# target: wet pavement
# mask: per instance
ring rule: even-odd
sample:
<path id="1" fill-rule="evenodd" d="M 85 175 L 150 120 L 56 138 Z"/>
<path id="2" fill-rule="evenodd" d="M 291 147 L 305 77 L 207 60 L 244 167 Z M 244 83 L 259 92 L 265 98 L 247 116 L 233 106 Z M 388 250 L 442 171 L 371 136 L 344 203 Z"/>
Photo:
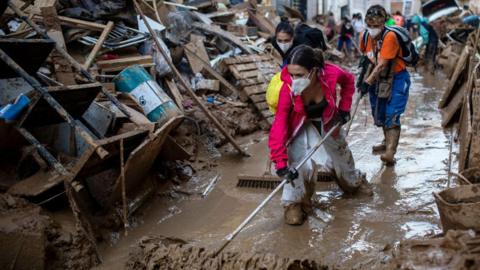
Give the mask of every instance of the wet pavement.
<path id="1" fill-rule="evenodd" d="M 449 133 L 440 127 L 441 119 L 437 106 L 446 79 L 437 74 L 437 77 L 424 78 L 413 71 L 408 109 L 404 116 L 396 166 L 389 168 L 383 166 L 378 156 L 372 155 L 371 146 L 381 141 L 381 130 L 373 127 L 368 104 L 362 100 L 348 139 L 358 168 L 366 172 L 369 180 L 374 186 L 374 197 L 344 197 L 334 182 L 317 184 L 316 200 L 321 202 L 322 208 L 317 216 L 311 216 L 305 224 L 296 228 L 283 224 L 283 209 L 280 205 L 280 195 L 273 199 L 266 207 L 235 239 L 226 250 L 265 252 L 275 253 L 281 256 L 297 258 L 308 258 L 341 268 L 354 268 L 361 269 L 382 268 L 381 263 L 400 240 L 420 237 L 440 233 L 439 218 L 432 193 L 446 187 L 449 152 Z M 168 199 L 158 196 L 145 206 L 141 215 L 134 220 L 134 227 L 126 238 L 114 233 L 111 242 L 100 246 L 104 262 L 98 269 L 119 269 L 125 264 L 131 246 L 144 235 L 161 235 L 181 238 L 201 246 L 216 248 L 224 237 L 235 229 L 243 220 L 268 194 L 268 190 L 236 189 L 237 174 L 261 175 L 264 171 L 268 155 L 266 133 L 259 133 L 242 139 L 252 157 L 240 158 L 228 150 L 218 161 L 219 165 L 211 170 L 206 176 L 197 178 L 189 185 L 201 193 L 217 173 L 220 179 L 205 199 L 199 195 L 187 196 L 181 194 L 181 199 Z"/>

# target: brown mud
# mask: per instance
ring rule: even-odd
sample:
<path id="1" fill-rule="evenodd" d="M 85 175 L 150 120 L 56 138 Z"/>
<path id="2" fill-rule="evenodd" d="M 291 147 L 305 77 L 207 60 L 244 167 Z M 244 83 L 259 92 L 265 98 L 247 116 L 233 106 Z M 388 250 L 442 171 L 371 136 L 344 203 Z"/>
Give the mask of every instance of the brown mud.
<path id="1" fill-rule="evenodd" d="M 278 195 L 235 239 L 225 251 L 239 253 L 250 252 L 261 254 L 271 253 L 283 258 L 310 259 L 339 269 L 384 269 L 392 260 L 393 249 L 403 240 L 435 235 L 441 232 L 438 215 L 431 192 L 441 190 L 447 186 L 448 151 L 449 133 L 440 128 L 441 116 L 437 106 L 446 79 L 439 74 L 434 77 L 424 77 L 412 71 L 412 83 L 408 107 L 403 119 L 402 133 L 395 167 L 383 167 L 379 157 L 371 154 L 371 146 L 381 141 L 381 130 L 373 126 L 368 101 L 362 100 L 348 140 L 358 168 L 367 173 L 367 177 L 374 187 L 374 197 L 345 197 L 334 182 L 318 184 L 315 199 L 323 206 L 303 225 L 296 228 L 283 223 L 283 209 Z M 196 175 L 188 182 L 177 187 L 180 191 L 171 190 L 167 195 L 163 192 L 147 204 L 133 220 L 127 237 L 120 232 L 112 233 L 111 240 L 102 244 L 100 248 L 103 262 L 97 269 L 121 269 L 130 260 L 128 255 L 145 235 L 160 235 L 184 239 L 193 246 L 216 250 L 225 236 L 233 231 L 236 227 L 265 197 L 269 190 L 236 189 L 236 175 L 241 174 L 262 175 L 267 161 L 267 134 L 262 131 L 242 139 L 242 144 L 252 156 L 248 158 L 240 158 L 229 145 L 221 149 L 222 156 L 199 157 L 199 162 L 207 166 L 201 174 Z M 216 175 L 220 178 L 206 198 L 200 195 Z M 206 165 L 214 163 L 219 166 Z"/>
<path id="2" fill-rule="evenodd" d="M 306 269 L 313 270 L 328 269 L 328 267 L 320 265 L 314 261 L 304 260 L 296 260 L 285 258 L 281 258 L 273 254 L 257 254 L 250 252 L 223 252 L 214 256 L 214 251 L 210 251 L 200 247 L 189 245 L 180 240 L 171 239 L 167 239 L 160 237 L 146 237 L 141 239 L 139 244 L 133 251 L 127 264 L 127 268 L 132 270 L 141 269 L 213 269 L 246 270 L 265 269 L 278 270 L 282 269 L 299 270 Z"/>
<path id="3" fill-rule="evenodd" d="M 23 199 L 11 196 L 8 194 L 0 194 L 0 269 L 89 269 L 96 264 L 96 258 L 93 247 L 82 232 L 74 227 L 68 228 L 57 223 L 37 206 Z"/>

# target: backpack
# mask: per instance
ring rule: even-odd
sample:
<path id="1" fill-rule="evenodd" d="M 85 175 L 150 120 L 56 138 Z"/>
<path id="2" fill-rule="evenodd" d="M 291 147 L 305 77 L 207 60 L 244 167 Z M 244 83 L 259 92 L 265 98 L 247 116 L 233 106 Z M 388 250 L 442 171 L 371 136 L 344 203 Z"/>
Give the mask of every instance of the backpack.
<path id="1" fill-rule="evenodd" d="M 400 57 L 406 64 L 407 66 L 414 67 L 416 66 L 419 60 L 419 54 L 410 37 L 408 30 L 402 27 L 398 26 L 386 26 L 380 43 L 382 42 L 386 34 L 390 31 L 394 32 L 396 36 L 402 50 L 402 54 Z M 363 42 L 364 48 L 366 47 L 369 35 L 368 31 L 365 31 L 362 42 Z"/>
<path id="2" fill-rule="evenodd" d="M 313 48 L 318 48 L 322 50 L 323 51 L 327 50 L 327 46 L 325 40 L 324 35 L 322 31 L 316 28 L 311 27 L 303 23 L 300 23 L 295 29 L 295 38 L 298 42 L 300 44 L 304 44 L 309 46 Z"/>
<path id="3" fill-rule="evenodd" d="M 283 81 L 281 79 L 281 72 L 277 72 L 272 78 L 268 85 L 266 93 L 266 102 L 268 106 L 270 111 L 274 114 L 275 114 L 277 109 L 279 96 L 280 91 L 283 85 Z"/>

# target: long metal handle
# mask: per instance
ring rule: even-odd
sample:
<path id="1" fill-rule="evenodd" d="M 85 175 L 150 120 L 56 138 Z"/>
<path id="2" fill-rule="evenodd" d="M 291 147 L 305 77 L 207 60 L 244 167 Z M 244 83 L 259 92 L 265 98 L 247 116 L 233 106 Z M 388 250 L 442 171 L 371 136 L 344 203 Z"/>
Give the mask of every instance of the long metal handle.
<path id="1" fill-rule="evenodd" d="M 361 93 L 359 93 L 357 98 L 355 102 L 354 109 L 354 111 L 349 122 L 346 131 L 346 135 L 344 136 L 348 136 L 350 129 L 354 119 L 357 112 L 360 101 L 362 97 Z"/>
<path id="2" fill-rule="evenodd" d="M 289 180 L 288 180 L 286 176 L 283 180 L 257 207 L 233 232 L 225 237 L 224 242 L 220 248 L 215 252 L 215 256 L 219 254 L 235 237 L 265 206 L 282 188 Z M 295 169 L 298 170 L 305 164 L 318 149 L 332 133 L 336 131 L 340 124 L 336 124 L 335 126 L 331 128 L 315 146 L 309 150 L 302 160 L 298 163 Z"/>

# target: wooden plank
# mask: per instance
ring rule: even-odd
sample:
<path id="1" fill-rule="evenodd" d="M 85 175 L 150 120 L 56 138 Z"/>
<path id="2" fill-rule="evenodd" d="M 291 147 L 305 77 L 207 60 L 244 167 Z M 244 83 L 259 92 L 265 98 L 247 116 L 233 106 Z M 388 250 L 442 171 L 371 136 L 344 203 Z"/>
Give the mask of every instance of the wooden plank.
<path id="1" fill-rule="evenodd" d="M 183 97 L 180 92 L 176 84 L 173 80 L 174 79 L 167 79 L 165 80 L 170 91 L 171 92 L 178 107 L 183 111 Z"/>
<path id="2" fill-rule="evenodd" d="M 202 60 L 206 62 L 209 62 L 210 60 L 204 45 L 204 38 L 200 36 L 192 34 L 190 37 L 191 42 L 186 45 L 187 50 L 185 51 L 189 63 L 193 73 L 195 74 L 199 73 L 203 70 L 204 66 L 200 63 L 198 63 Z M 194 57 L 197 56 L 199 57 Z"/>
<path id="3" fill-rule="evenodd" d="M 193 27 L 211 34 L 219 36 L 233 43 L 244 51 L 250 54 L 254 53 L 253 52 L 250 48 L 245 45 L 239 38 L 228 32 L 223 30 L 217 26 L 212 25 L 208 25 L 198 22 L 193 22 Z"/>
<path id="4" fill-rule="evenodd" d="M 151 136 L 130 153 L 130 154 L 125 165 L 125 185 L 126 191 L 130 194 L 135 191 L 135 187 L 139 186 L 145 179 L 162 148 L 162 146 L 171 130 L 177 126 L 182 118 L 181 116 L 170 119 L 167 123 L 166 123 Z M 112 203 L 121 198 L 121 191 L 120 187 L 121 177 L 119 176 L 115 183 L 111 200 Z"/>
<path id="5" fill-rule="evenodd" d="M 249 97 L 254 103 L 257 103 L 266 101 L 266 97 L 265 94 L 261 94 L 257 95 L 253 95 Z"/>
<path id="6" fill-rule="evenodd" d="M 234 33 L 237 36 L 243 37 L 246 36 L 256 36 L 257 34 L 257 28 L 255 27 L 251 27 L 244 25 L 236 25 L 228 24 L 227 27 L 227 31 Z"/>
<path id="7" fill-rule="evenodd" d="M 238 71 L 245 71 L 257 69 L 261 69 L 274 70 L 278 69 L 278 67 L 276 64 L 269 61 L 270 62 L 260 62 L 241 64 L 235 64 L 235 68 L 236 67 Z"/>
<path id="8" fill-rule="evenodd" d="M 248 10 L 249 15 L 249 19 L 263 32 L 265 32 L 271 35 L 271 36 L 275 35 L 275 27 L 271 21 L 266 18 L 262 14 L 256 13 L 250 10 Z"/>
<path id="9" fill-rule="evenodd" d="M 44 19 L 44 24 L 47 29 L 47 33 L 50 38 L 56 42 L 63 48 L 65 49 L 65 43 L 62 31 L 55 6 L 55 1 L 49 1 L 48 3 L 53 5 L 49 6 L 44 6 L 40 8 Z M 69 85 L 76 84 L 75 77 L 71 66 L 67 59 L 66 59 L 55 49 L 51 55 L 52 61 L 54 65 L 56 79 L 61 83 L 65 85 Z"/>
<path id="10" fill-rule="evenodd" d="M 468 163 L 468 155 L 470 148 L 471 143 L 472 125 L 471 117 L 470 112 L 470 99 L 468 93 L 464 100 L 460 117 L 459 125 L 458 129 L 459 131 L 459 148 L 458 167 L 459 171 L 463 171 L 466 167 Z"/>
<path id="11" fill-rule="evenodd" d="M 447 87 L 443 94 L 439 104 L 439 108 L 443 108 L 447 106 L 447 104 L 451 99 L 452 93 L 456 84 L 458 79 L 465 69 L 466 67 L 467 60 L 469 56 L 470 52 L 470 50 L 469 46 L 465 46 L 464 50 L 463 50 L 454 72 L 448 83 Z"/>
<path id="12" fill-rule="evenodd" d="M 223 60 L 224 63 L 228 65 L 237 64 L 254 62 L 267 61 L 273 60 L 274 59 L 270 56 L 265 54 L 257 55 L 251 54 L 253 55 L 242 55 L 228 58 Z"/>
<path id="13" fill-rule="evenodd" d="M 461 108 L 467 85 L 466 81 L 455 95 L 452 100 L 448 105 L 448 106 L 443 109 L 442 110 L 442 127 L 445 127 L 450 125 L 454 117 Z"/>
<path id="14" fill-rule="evenodd" d="M 240 87 L 244 87 L 259 84 L 263 83 L 267 83 L 270 81 L 265 77 L 261 77 L 259 78 L 251 78 L 240 80 L 239 83 Z"/>
<path id="15" fill-rule="evenodd" d="M 57 18 L 62 26 L 68 26 L 73 28 L 77 28 L 89 30 L 93 31 L 102 32 L 106 26 L 106 25 L 88 21 L 62 16 L 57 16 Z M 33 17 L 33 20 L 39 22 L 43 21 L 43 17 L 35 14 Z"/>
<path id="16" fill-rule="evenodd" d="M 255 85 L 246 87 L 243 89 L 247 94 L 249 96 L 257 94 L 264 94 L 266 93 L 267 85 L 265 84 L 261 84 L 259 85 Z"/>
<path id="17" fill-rule="evenodd" d="M 110 72 L 123 70 L 123 69 L 132 65 L 141 65 L 145 67 L 149 67 L 154 66 L 153 58 L 150 54 L 145 56 L 135 56 L 122 58 L 118 59 L 110 60 L 97 61 L 97 64 L 98 68 L 104 72 Z"/>
<path id="18" fill-rule="evenodd" d="M 265 102 L 258 102 L 260 103 L 255 103 L 255 107 L 260 111 L 268 110 L 268 108 L 269 108 L 267 103 Z"/>
<path id="19" fill-rule="evenodd" d="M 274 121 L 275 117 L 274 115 L 272 116 L 271 116 L 266 119 L 269 124 L 272 125 Z"/>
<path id="20" fill-rule="evenodd" d="M 95 59 L 98 53 L 102 47 L 108 35 L 113 28 L 114 24 L 111 20 L 107 24 L 106 28 L 104 30 L 101 34 L 97 42 L 96 42 L 94 47 L 88 56 L 84 64 L 84 68 L 87 69 L 89 68 Z"/>
<path id="21" fill-rule="evenodd" d="M 272 116 L 274 115 L 268 110 L 263 110 L 265 111 L 261 111 L 261 115 L 266 119 L 267 119 Z"/>

